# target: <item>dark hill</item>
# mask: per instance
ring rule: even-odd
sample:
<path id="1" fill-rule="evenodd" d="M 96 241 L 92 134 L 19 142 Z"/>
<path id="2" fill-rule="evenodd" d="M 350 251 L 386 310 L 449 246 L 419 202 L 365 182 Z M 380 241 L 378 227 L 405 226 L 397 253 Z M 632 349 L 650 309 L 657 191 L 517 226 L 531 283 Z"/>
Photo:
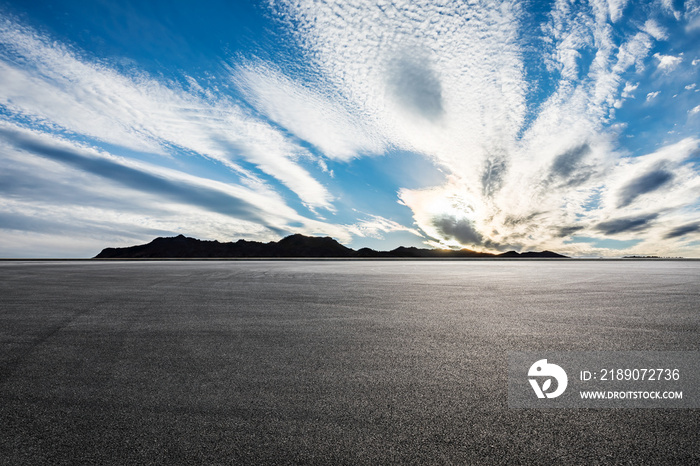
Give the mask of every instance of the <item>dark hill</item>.
<path id="1" fill-rule="evenodd" d="M 355 255 L 355 251 L 342 245 L 332 238 L 328 237 L 310 237 L 299 234 L 295 234 L 284 238 L 276 243 L 267 243 L 275 245 L 274 249 L 277 257 L 351 257 Z"/>
<path id="2" fill-rule="evenodd" d="M 308 257 L 352 257 L 356 252 L 346 247 L 329 237 L 309 237 L 297 234 L 285 238 L 277 242 L 262 243 L 253 241 L 239 240 L 235 242 L 221 243 L 217 241 L 205 241 L 180 235 L 176 237 L 158 238 L 147 244 L 123 248 L 106 248 L 95 258 L 257 258 Z"/>
<path id="3" fill-rule="evenodd" d="M 124 258 L 148 259 L 157 258 L 353 258 L 519 258 L 562 258 L 567 257 L 548 251 L 519 253 L 512 251 L 498 255 L 473 251 L 468 249 L 456 250 L 424 249 L 412 247 L 400 247 L 390 251 L 377 251 L 367 248 L 363 248 L 357 251 L 346 247 L 329 237 L 310 237 L 299 234 L 295 234 L 284 238 L 277 242 L 264 243 L 253 241 L 239 240 L 235 242 L 222 243 L 217 241 L 205 241 L 179 235 L 175 237 L 159 237 L 147 244 L 121 248 L 106 248 L 94 258 L 101 259 Z"/>

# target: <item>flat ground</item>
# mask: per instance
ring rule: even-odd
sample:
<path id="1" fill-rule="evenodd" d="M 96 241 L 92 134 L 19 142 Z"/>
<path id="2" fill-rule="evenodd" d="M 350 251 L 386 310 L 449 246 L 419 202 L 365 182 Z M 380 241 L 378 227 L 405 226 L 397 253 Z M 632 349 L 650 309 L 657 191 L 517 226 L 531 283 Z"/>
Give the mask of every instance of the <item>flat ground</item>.
<path id="1" fill-rule="evenodd" d="M 507 353 L 513 350 L 700 350 L 700 262 L 474 261 L 342 261 L 262 262 L 0 262 L 0 464 L 172 464 L 313 463 L 326 464 L 435 463 L 479 464 L 560 463 L 688 464 L 700 462 L 700 410 L 620 409 L 593 410 L 575 409 L 521 410 L 507 408 Z"/>

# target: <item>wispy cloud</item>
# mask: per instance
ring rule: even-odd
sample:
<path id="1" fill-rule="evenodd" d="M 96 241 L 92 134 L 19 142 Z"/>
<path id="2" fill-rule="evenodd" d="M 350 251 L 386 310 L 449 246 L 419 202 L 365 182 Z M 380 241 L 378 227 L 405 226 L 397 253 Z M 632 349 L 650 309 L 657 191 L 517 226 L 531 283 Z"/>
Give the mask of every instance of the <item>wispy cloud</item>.
<path id="1" fill-rule="evenodd" d="M 267 117 L 288 130 L 301 139 L 314 145 L 326 156 L 333 159 L 346 160 L 366 154 L 381 154 L 387 149 L 386 140 L 345 106 L 351 105 L 337 94 L 323 95 L 328 89 L 314 90 L 291 79 L 267 63 L 257 61 L 244 63 L 230 69 L 232 79 L 243 93 L 248 102 Z"/>
<path id="2" fill-rule="evenodd" d="M 133 150 L 166 154 L 168 146 L 172 145 L 221 162 L 233 170 L 253 180 L 257 177 L 241 166 L 241 161 L 252 164 L 296 193 L 302 201 L 311 207 L 332 208 L 332 197 L 325 187 L 296 162 L 297 158 L 308 155 L 305 150 L 288 139 L 276 129 L 248 114 L 225 95 L 219 95 L 214 99 L 204 99 L 189 93 L 173 84 L 163 83 L 144 76 L 125 76 L 105 66 L 79 59 L 71 50 L 5 18 L 0 23 L 0 40 L 7 48 L 0 61 L 0 103 L 12 111 L 35 121 Z"/>
<path id="3" fill-rule="evenodd" d="M 380 237 L 382 232 L 401 231 L 418 232 L 377 216 L 372 216 L 357 224 L 335 225 L 302 216 L 288 206 L 279 195 L 243 186 L 224 183 L 144 162 L 126 159 L 57 137 L 5 123 L 0 126 L 0 146 L 3 150 L 5 170 L 0 176 L 0 184 L 4 197 L 0 204 L 0 226 L 2 230 L 23 231 L 50 241 L 45 232 L 65 236 L 66 243 L 85 242 L 95 245 L 98 238 L 110 237 L 121 244 L 158 235 L 182 232 L 205 238 L 234 239 L 240 237 L 271 240 L 291 231 L 301 231 L 310 234 L 328 234 L 347 242 L 355 235 Z"/>
<path id="4" fill-rule="evenodd" d="M 517 40 L 523 17 L 521 9 L 503 1 L 467 7 L 457 3 L 437 5 L 425 2 L 397 3 L 384 7 L 358 2 L 331 4 L 303 1 L 283 4 L 279 13 L 297 27 L 298 39 L 333 88 L 349 101 L 356 114 L 372 120 L 391 144 L 424 153 L 450 173 L 447 185 L 420 190 L 400 190 L 400 201 L 412 209 L 416 224 L 439 244 L 447 246 L 506 247 L 568 247 L 554 238 L 563 231 L 594 235 L 602 233 L 641 232 L 641 228 L 617 228 L 630 216 L 638 202 L 659 189 L 692 189 L 698 178 L 691 171 L 676 167 L 684 176 L 662 169 L 633 176 L 623 174 L 630 164 L 613 149 L 614 132 L 605 130 L 623 101 L 640 85 L 622 79 L 631 72 L 643 73 L 655 40 L 667 40 L 667 31 L 651 17 L 643 23 L 642 30 L 620 38 L 612 33 L 612 24 L 620 20 L 628 2 L 594 2 L 589 6 L 573 6 L 563 1 L 557 1 L 543 29 L 547 69 L 561 76 L 550 95 L 543 102 L 529 102 L 525 78 L 532 64 L 525 61 L 526 53 Z M 591 203 L 619 183 L 615 213 Z M 668 72 L 682 62 L 682 57 L 656 53 L 658 69 Z M 661 218 L 664 213 L 648 213 L 645 218 Z M 659 95 L 659 90 L 648 92 L 647 101 Z M 696 194 L 684 204 L 696 203 Z"/>
<path id="5" fill-rule="evenodd" d="M 673 48 L 681 24 L 689 28 L 700 14 L 697 2 L 676 3 L 662 0 L 643 8 L 626 0 L 554 1 L 547 12 L 534 13 L 523 3 L 494 0 L 471 2 L 398 1 L 394 2 L 295 0 L 269 3 L 270 12 L 293 40 L 291 55 L 282 58 L 253 49 L 234 53 L 216 64 L 216 76 L 209 81 L 182 71 L 179 82 L 153 77 L 144 72 L 129 73 L 23 25 L 9 15 L 0 20 L 0 119 L 7 171 L 0 185 L 6 197 L 0 209 L 0 226 L 9 231 L 67 228 L 53 212 L 61 212 L 96 238 L 111 228 L 128 237 L 129 224 L 143 234 L 184 229 L 204 237 L 272 239 L 289 231 L 329 234 L 346 242 L 404 231 L 434 246 L 486 249 L 550 249 L 571 254 L 620 254 L 594 246 L 593 241 L 609 237 L 631 242 L 625 252 L 687 250 L 688 238 L 696 233 L 700 184 L 696 159 L 700 145 L 697 130 L 671 140 L 668 127 L 649 148 L 626 149 L 623 139 L 650 132 L 657 115 L 619 118 L 637 111 L 658 111 L 675 92 L 689 97 L 675 111 L 689 128 L 700 111 L 693 96 L 696 55 Z M 376 174 L 353 175 L 362 182 L 348 189 L 349 173 L 359 159 L 391 154 L 398 162 L 406 152 L 426 158 L 444 175 L 442 185 L 392 183 L 396 209 L 410 210 L 410 215 L 396 216 L 351 210 L 354 195 L 381 181 Z"/>
<path id="6" fill-rule="evenodd" d="M 661 26 L 660 26 L 658 22 L 653 19 L 648 19 L 644 24 L 642 30 L 657 40 L 665 40 L 668 38 L 668 34 L 666 30 Z"/>

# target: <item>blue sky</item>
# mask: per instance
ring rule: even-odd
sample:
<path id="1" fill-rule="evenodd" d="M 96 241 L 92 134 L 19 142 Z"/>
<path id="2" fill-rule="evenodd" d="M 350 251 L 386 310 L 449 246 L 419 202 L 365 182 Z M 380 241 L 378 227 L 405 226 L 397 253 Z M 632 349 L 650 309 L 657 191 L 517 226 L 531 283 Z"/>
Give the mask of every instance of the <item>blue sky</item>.
<path id="1" fill-rule="evenodd" d="M 179 233 L 204 239 L 272 241 L 292 233 L 331 236 L 351 247 L 385 249 L 403 246 L 462 248 L 491 251 L 548 249 L 575 256 L 620 256 L 634 253 L 700 258 L 700 0 L 641 2 L 620 0 L 580 2 L 415 1 L 385 2 L 295 0 L 262 2 L 118 1 L 0 1 L 0 257 L 91 257 L 107 246 L 128 246 Z"/>

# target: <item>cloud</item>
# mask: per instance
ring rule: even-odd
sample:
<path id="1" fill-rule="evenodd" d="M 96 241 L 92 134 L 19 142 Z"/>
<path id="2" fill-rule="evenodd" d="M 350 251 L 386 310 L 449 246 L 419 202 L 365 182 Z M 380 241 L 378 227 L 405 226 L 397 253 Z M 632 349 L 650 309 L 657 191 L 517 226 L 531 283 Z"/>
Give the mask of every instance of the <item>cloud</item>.
<path id="1" fill-rule="evenodd" d="M 529 101 L 526 76 L 540 76 L 541 70 L 525 59 L 531 52 L 520 47 L 518 27 L 523 27 L 521 11 L 509 4 L 482 2 L 468 7 L 454 1 L 439 5 L 429 2 L 395 3 L 385 7 L 354 1 L 335 4 L 301 1 L 277 3 L 276 12 L 293 26 L 300 45 L 322 73 L 330 89 L 344 97 L 352 114 L 371 120 L 390 146 L 424 154 L 448 174 L 445 184 L 427 189 L 400 189 L 400 201 L 412 210 L 415 223 L 440 246 L 478 245 L 517 244 L 535 247 L 566 248 L 558 239 L 574 233 L 601 234 L 594 226 L 619 218 L 637 218 L 648 214 L 628 212 L 642 196 L 663 187 L 679 206 L 684 192 L 686 204 L 696 202 L 693 172 L 669 164 L 672 177 L 661 184 L 663 172 L 643 179 L 654 168 L 643 155 L 631 174 L 628 160 L 615 148 L 614 112 L 641 84 L 624 80 L 632 70 L 642 73 L 656 40 L 668 40 L 668 32 L 651 16 L 642 21 L 642 31 L 623 35 L 611 27 L 632 6 L 625 2 L 594 2 L 591 8 L 557 1 L 542 27 L 541 61 L 553 77 L 551 89 L 540 101 Z M 679 64 L 683 57 L 655 54 L 658 67 L 666 72 Z M 663 91 L 659 90 L 647 93 L 650 101 Z"/>
<path id="2" fill-rule="evenodd" d="M 610 18 L 613 23 L 617 22 L 618 20 L 622 18 L 624 9 L 628 2 L 628 0 L 608 0 L 608 6 Z"/>
<path id="3" fill-rule="evenodd" d="M 582 163 L 585 158 L 591 151 L 590 147 L 587 142 L 566 151 L 555 158 L 550 171 L 551 178 L 564 180 L 564 183 L 570 186 L 575 186 L 587 181 L 593 172 L 592 168 Z"/>
<path id="4" fill-rule="evenodd" d="M 700 221 L 680 226 L 668 232 L 664 237 L 665 239 L 669 239 L 683 236 L 700 231 Z"/>
<path id="5" fill-rule="evenodd" d="M 421 233 L 415 229 L 407 227 L 396 222 L 377 215 L 369 215 L 368 217 L 354 224 L 347 226 L 348 231 L 357 236 L 365 238 L 367 237 L 371 238 L 382 239 L 384 238 L 383 234 L 386 233 L 405 231 L 410 233 L 418 237 L 422 237 Z"/>
<path id="6" fill-rule="evenodd" d="M 658 64 L 657 68 L 662 71 L 669 72 L 676 68 L 684 59 L 680 56 L 664 55 L 657 53 L 652 56 L 658 60 Z"/>
<path id="7" fill-rule="evenodd" d="M 563 238 L 564 237 L 568 237 L 584 229 L 585 227 L 581 225 L 570 225 L 572 226 L 567 226 L 558 228 L 557 231 L 556 236 Z"/>
<path id="8" fill-rule="evenodd" d="M 491 198 L 501 189 L 505 181 L 508 168 L 508 163 L 506 154 L 502 153 L 495 153 L 485 161 L 485 167 L 482 171 L 481 183 L 484 196 Z"/>
<path id="9" fill-rule="evenodd" d="M 700 192 L 700 180 L 695 162 L 699 141 L 687 118 L 685 134 L 658 139 L 658 147 L 645 152 L 633 143 L 667 123 L 669 117 L 660 113 L 642 124 L 633 100 L 636 91 L 649 102 L 669 91 L 666 82 L 679 75 L 687 85 L 686 66 L 693 55 L 676 53 L 675 32 L 664 13 L 675 14 L 672 3 L 641 6 L 628 1 L 554 2 L 544 15 L 532 15 L 527 4 L 500 1 L 436 2 L 425 0 L 391 2 L 286 0 L 267 4 L 292 41 L 282 50 L 241 50 L 217 65 L 219 74 L 204 79 L 191 73 L 180 75 L 180 83 L 137 73 L 129 74 L 6 18 L 0 21 L 0 100 L 5 140 L 10 150 L 1 156 L 10 168 L 0 176 L 0 189 L 15 196 L 0 203 L 0 212 L 18 226 L 25 211 L 51 223 L 51 196 L 85 209 L 71 218 L 84 218 L 86 228 L 104 210 L 105 225 L 138 225 L 146 231 L 176 231 L 178 221 L 213 238 L 242 232 L 241 236 L 271 239 L 288 231 L 329 234 L 347 241 L 406 230 L 438 247 L 477 246 L 486 250 L 506 247 L 604 254 L 605 249 L 565 241 L 573 235 L 600 239 L 605 235 L 633 235 L 640 248 L 672 248 L 668 229 L 694 224 Z M 388 218 L 405 218 L 404 214 L 349 211 L 357 191 L 388 188 L 382 172 L 353 173 L 362 157 L 383 157 L 401 165 L 405 151 L 423 158 L 443 174 L 438 185 L 418 172 L 415 184 L 393 175 L 389 188 L 397 194 L 397 209 L 410 210 L 414 224 L 402 224 Z M 638 27 L 625 27 L 620 20 L 630 17 Z M 70 179 L 82 189 L 69 193 Z M 692 119 L 700 110 L 693 107 L 687 114 Z M 187 170 L 212 176 L 188 175 Z M 664 112 L 659 99 L 653 107 Z"/>
<path id="10" fill-rule="evenodd" d="M 681 12 L 675 9 L 674 2 L 673 0 L 661 0 L 661 4 L 666 13 L 672 14 L 676 20 L 680 20 L 681 18 Z"/>
<path id="11" fill-rule="evenodd" d="M 636 200 L 640 196 L 654 191 L 668 184 L 674 179 L 674 175 L 668 171 L 663 169 L 658 169 L 643 175 L 628 182 L 622 189 L 620 193 L 620 200 L 618 204 L 618 208 L 626 207 Z"/>
<path id="12" fill-rule="evenodd" d="M 303 85 L 293 80 L 269 64 L 261 61 L 250 61 L 230 69 L 231 78 L 247 99 L 256 109 L 300 138 L 314 145 L 326 156 L 332 159 L 346 161 L 364 154 L 380 154 L 386 150 L 387 144 L 382 135 L 363 122 L 346 107 L 351 105 L 335 93 L 324 95 L 327 89 L 315 89 Z"/>
<path id="13" fill-rule="evenodd" d="M 383 6 L 359 1 L 352 1 L 339 4 L 320 4 L 313 2 L 280 2 L 277 12 L 293 25 L 300 44 L 326 80 L 326 86 L 346 99 L 355 113 L 370 122 L 396 148 L 438 157 L 440 161 L 460 158 L 463 150 L 481 151 L 481 133 L 518 131 L 515 124 L 523 118 L 523 101 L 522 65 L 517 58 L 518 51 L 515 43 L 503 43 L 502 37 L 512 37 L 517 30 L 514 14 L 507 5 L 497 11 L 489 8 L 475 8 L 457 2 L 439 5 L 426 1 Z M 498 110 L 502 118 L 490 120 L 489 113 Z M 482 28 L 485 21 L 491 27 Z"/>
<path id="14" fill-rule="evenodd" d="M 129 161 L 63 140 L 3 124 L 0 128 L 0 140 L 21 151 L 48 159 L 73 168 L 80 172 L 97 176 L 141 193 L 151 193 L 170 200 L 198 206 L 203 209 L 259 223 L 265 223 L 260 215 L 266 212 L 281 215 L 296 216 L 293 210 L 285 206 L 280 198 L 270 197 L 247 188 L 232 186 L 211 180 L 203 179 L 184 173 L 140 162 Z"/>
<path id="15" fill-rule="evenodd" d="M 633 97 L 632 92 L 636 90 L 638 88 L 639 84 L 639 83 L 634 84 L 627 82 L 624 87 L 623 91 L 621 95 L 622 98 L 628 98 Z"/>
<path id="16" fill-rule="evenodd" d="M 37 233 L 50 232 L 54 235 L 58 234 L 68 236 L 77 235 L 81 237 L 88 236 L 102 236 L 109 235 L 136 240 L 146 237 L 159 236 L 171 234 L 171 231 L 152 228 L 145 228 L 127 224 L 109 223 L 100 223 L 82 220 L 77 222 L 73 219 L 68 221 L 52 218 L 48 219 L 22 213 L 0 212 L 0 224 L 3 230 L 13 230 Z"/>
<path id="17" fill-rule="evenodd" d="M 395 61 L 388 66 L 387 79 L 388 88 L 398 103 L 409 112 L 419 115 L 431 121 L 438 119 L 444 114 L 442 87 L 439 77 L 429 64 L 429 61 L 414 50 L 410 50 L 402 56 L 397 57 Z"/>
<path id="18" fill-rule="evenodd" d="M 55 161 L 69 165 L 82 171 L 102 177 L 136 190 L 150 192 L 172 198 L 182 202 L 194 204 L 204 208 L 235 217 L 242 218 L 260 223 L 262 219 L 258 215 L 259 209 L 242 199 L 204 186 L 192 184 L 180 184 L 172 180 L 130 167 L 102 157 L 91 157 L 74 150 L 44 143 L 37 138 L 29 137 L 26 133 L 0 128 L 0 137 L 19 149 L 48 158 Z"/>
<path id="19" fill-rule="evenodd" d="M 661 216 L 671 215 L 674 209 L 684 209 L 697 203 L 700 195 L 700 177 L 694 168 L 692 161 L 700 146 L 700 141 L 691 138 L 687 138 L 676 143 L 665 146 L 656 151 L 636 157 L 623 158 L 609 171 L 605 180 L 605 187 L 600 191 L 599 208 L 600 218 L 639 214 L 640 210 L 644 212 L 657 213 Z"/>
<path id="20" fill-rule="evenodd" d="M 666 30 L 661 26 L 653 19 L 649 19 L 643 24 L 642 30 L 657 40 L 664 40 L 668 39 L 668 34 Z"/>
<path id="21" fill-rule="evenodd" d="M 459 219 L 445 215 L 441 215 L 433 218 L 433 224 L 440 233 L 445 237 L 449 239 L 453 238 L 462 244 L 467 244 L 482 245 L 484 239 L 482 235 L 477 231 L 473 222 L 466 219 Z"/>
<path id="22" fill-rule="evenodd" d="M 174 84 L 157 81 L 143 75 L 125 76 L 103 65 L 80 59 L 68 48 L 4 17 L 0 22 L 0 41 L 5 45 L 5 53 L 0 54 L 0 103 L 13 112 L 49 127 L 56 127 L 115 145 L 138 151 L 167 154 L 171 145 L 220 162 L 253 182 L 260 182 L 257 175 L 242 167 L 241 162 L 251 163 L 263 173 L 272 176 L 297 195 L 308 207 L 332 209 L 333 196 L 295 160 L 301 157 L 312 157 L 309 153 L 289 139 L 277 129 L 247 113 L 245 109 L 233 103 L 227 95 L 219 95 L 211 101 L 188 93 Z"/>
<path id="23" fill-rule="evenodd" d="M 292 231 L 331 235 L 343 241 L 351 241 L 351 229 L 342 225 L 333 225 L 302 216 L 285 204 L 283 198 L 264 190 L 232 185 L 144 162 L 127 159 L 59 138 L 3 123 L 0 130 L 4 169 L 0 176 L 0 213 L 13 220 L 13 224 L 0 226 L 0 230 L 14 229 L 37 230 L 36 225 L 63 225 L 50 230 L 49 236 L 65 233 L 66 248 L 80 251 L 80 240 L 98 237 L 111 244 L 134 244 L 134 239 L 147 240 L 156 232 L 186 233 L 204 238 L 231 239 L 243 237 L 262 240 L 272 240 Z M 82 256 L 94 254 L 92 250 L 83 250 Z"/>
<path id="24" fill-rule="evenodd" d="M 651 226 L 651 222 L 657 218 L 659 214 L 651 214 L 646 216 L 622 218 L 615 219 L 599 223 L 596 227 L 597 230 L 607 235 L 615 235 L 627 232 L 638 232 L 647 229 Z"/>
<path id="25" fill-rule="evenodd" d="M 684 3 L 685 10 L 686 28 L 686 32 L 696 31 L 694 30 L 700 29 L 700 3 L 696 0 L 691 0 Z"/>

